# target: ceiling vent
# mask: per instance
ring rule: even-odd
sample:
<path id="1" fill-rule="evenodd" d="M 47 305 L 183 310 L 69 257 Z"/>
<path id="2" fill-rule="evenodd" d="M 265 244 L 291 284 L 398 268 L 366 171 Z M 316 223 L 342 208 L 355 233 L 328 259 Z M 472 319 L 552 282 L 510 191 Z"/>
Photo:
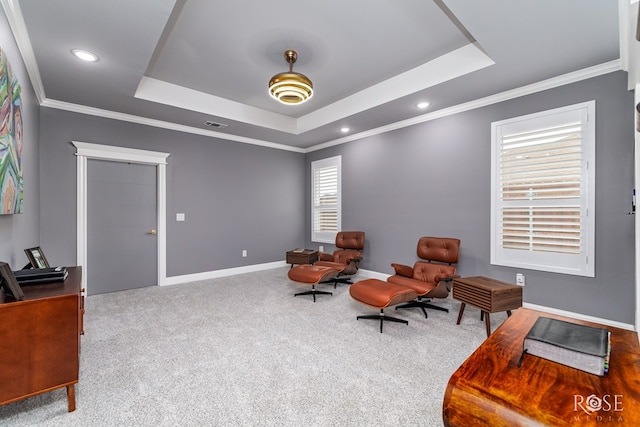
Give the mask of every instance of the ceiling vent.
<path id="1" fill-rule="evenodd" d="M 225 124 L 214 122 L 210 120 L 208 120 L 204 122 L 204 125 L 215 128 L 224 128 L 228 126 L 229 125 Z"/>

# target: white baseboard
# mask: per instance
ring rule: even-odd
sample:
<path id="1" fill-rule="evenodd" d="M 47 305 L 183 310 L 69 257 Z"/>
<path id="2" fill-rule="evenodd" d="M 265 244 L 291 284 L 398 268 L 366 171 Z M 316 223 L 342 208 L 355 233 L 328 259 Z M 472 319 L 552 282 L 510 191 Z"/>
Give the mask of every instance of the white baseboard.
<path id="1" fill-rule="evenodd" d="M 634 325 L 597 317 L 572 312 L 524 302 L 523 307 L 544 312 L 596 323 L 633 331 L 637 331 Z M 390 275 L 373 271 L 360 269 L 354 281 L 366 278 L 376 278 L 382 280 L 386 280 Z"/>
<path id="2" fill-rule="evenodd" d="M 602 318 L 572 312 L 539 305 L 524 302 L 523 307 L 531 309 L 568 317 L 601 324 L 619 328 L 628 330 L 635 331 L 635 325 L 624 323 Z"/>
<path id="3" fill-rule="evenodd" d="M 286 260 L 269 263 L 259 264 L 192 274 L 178 276 L 168 277 L 160 284 L 162 286 L 179 284 L 202 280 L 212 279 L 246 273 L 278 268 L 287 266 Z M 568 317 L 591 322 L 598 323 L 632 331 L 636 330 L 634 325 L 582 314 L 524 302 L 523 307 L 549 313 Z M 353 281 L 363 280 L 369 278 L 375 278 L 381 280 L 385 280 L 391 275 L 369 270 L 360 269 L 357 274 L 353 276 Z"/>
<path id="4" fill-rule="evenodd" d="M 275 262 L 238 267 L 192 274 L 168 277 L 159 283 L 160 286 L 181 284 L 196 281 L 212 279 L 246 273 L 259 271 L 283 267 L 287 265 L 284 260 Z"/>
<path id="5" fill-rule="evenodd" d="M 230 276 L 240 274 L 265 270 L 283 267 L 290 265 L 283 261 L 271 262 L 273 263 L 258 264 L 234 268 L 210 271 L 184 275 L 168 277 L 163 280 L 159 285 L 161 286 L 181 284 L 195 281 L 211 279 Z M 354 281 L 363 280 L 369 278 L 376 278 L 384 281 L 390 275 L 361 269 L 352 277 Z"/>

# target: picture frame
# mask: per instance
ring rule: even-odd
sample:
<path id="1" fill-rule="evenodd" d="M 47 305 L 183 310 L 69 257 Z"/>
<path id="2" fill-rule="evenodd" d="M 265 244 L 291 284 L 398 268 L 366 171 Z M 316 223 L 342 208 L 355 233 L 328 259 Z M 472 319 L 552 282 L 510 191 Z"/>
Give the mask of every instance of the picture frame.
<path id="1" fill-rule="evenodd" d="M 16 300 L 24 300 L 24 294 L 13 273 L 8 263 L 4 262 L 0 262 L 0 276 L 1 286 L 4 290 L 6 295 L 10 296 Z"/>
<path id="2" fill-rule="evenodd" d="M 42 249 L 38 245 L 38 247 L 29 248 L 24 250 L 29 261 L 33 269 L 34 268 L 50 268 L 49 262 L 47 260 Z"/>

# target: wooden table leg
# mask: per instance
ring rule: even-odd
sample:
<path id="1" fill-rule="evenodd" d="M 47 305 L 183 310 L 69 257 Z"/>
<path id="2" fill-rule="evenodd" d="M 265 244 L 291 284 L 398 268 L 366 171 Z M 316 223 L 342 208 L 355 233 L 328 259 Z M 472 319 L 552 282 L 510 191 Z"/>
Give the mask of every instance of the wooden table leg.
<path id="1" fill-rule="evenodd" d="M 511 314 L 511 310 L 507 310 L 506 312 L 508 316 L 509 317 L 510 317 L 512 313 Z"/>
<path id="2" fill-rule="evenodd" d="M 490 320 L 490 313 L 488 312 L 484 312 L 485 314 L 485 321 L 486 327 L 487 337 L 489 337 L 491 333 Z"/>
<path id="3" fill-rule="evenodd" d="M 463 302 L 460 307 L 458 316 L 456 324 L 459 325 L 464 311 L 465 307 L 466 304 Z"/>
<path id="4" fill-rule="evenodd" d="M 75 389 L 73 384 L 66 386 L 67 391 L 68 403 L 68 412 L 72 412 L 76 410 L 75 403 Z"/>

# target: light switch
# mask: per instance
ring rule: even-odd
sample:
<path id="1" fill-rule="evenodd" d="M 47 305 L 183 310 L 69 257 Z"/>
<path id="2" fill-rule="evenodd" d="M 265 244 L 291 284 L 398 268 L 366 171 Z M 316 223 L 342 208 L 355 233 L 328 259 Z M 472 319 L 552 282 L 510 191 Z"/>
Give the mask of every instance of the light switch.
<path id="1" fill-rule="evenodd" d="M 177 213 L 176 216 L 176 221 L 185 221 L 185 213 Z"/>

